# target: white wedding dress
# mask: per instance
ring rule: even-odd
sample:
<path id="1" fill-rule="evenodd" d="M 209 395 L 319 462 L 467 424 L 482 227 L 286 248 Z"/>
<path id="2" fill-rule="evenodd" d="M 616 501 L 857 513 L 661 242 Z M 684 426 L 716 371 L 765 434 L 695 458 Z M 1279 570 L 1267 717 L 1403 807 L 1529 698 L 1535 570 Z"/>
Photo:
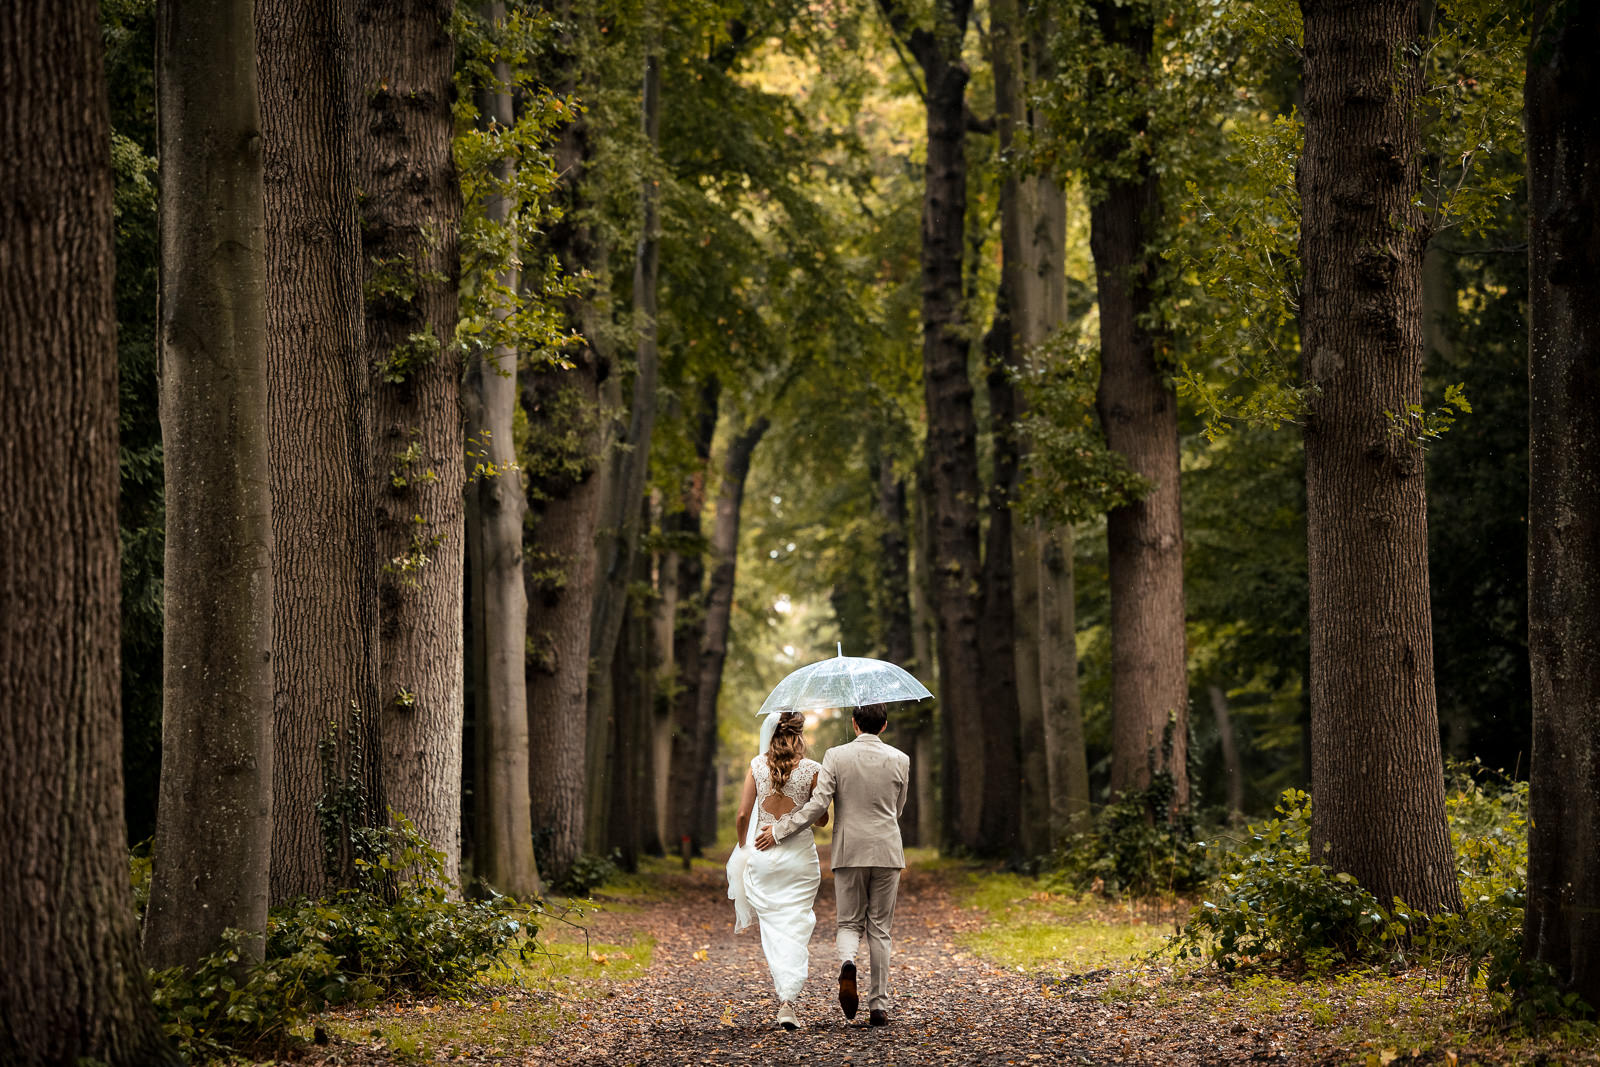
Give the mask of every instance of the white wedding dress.
<path id="1" fill-rule="evenodd" d="M 773 796 L 771 772 L 766 755 L 758 755 L 750 764 L 758 792 L 745 842 L 733 852 L 728 864 L 729 894 L 735 904 L 737 933 L 759 919 L 761 939 L 777 997 L 783 1004 L 796 1001 L 809 973 L 808 944 L 815 925 L 814 902 L 820 882 L 820 867 L 811 829 L 797 832 L 767 851 L 757 851 L 753 846 L 754 837 L 778 818 L 765 809 L 767 800 Z M 805 758 L 797 764 L 781 792 L 798 808 L 810 795 L 820 764 Z"/>

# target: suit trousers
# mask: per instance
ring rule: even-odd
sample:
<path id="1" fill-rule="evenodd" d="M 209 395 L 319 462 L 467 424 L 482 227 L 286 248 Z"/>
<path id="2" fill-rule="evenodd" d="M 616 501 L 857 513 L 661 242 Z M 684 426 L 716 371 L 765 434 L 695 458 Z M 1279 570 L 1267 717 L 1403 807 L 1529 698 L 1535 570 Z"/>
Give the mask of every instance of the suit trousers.
<path id="1" fill-rule="evenodd" d="M 891 950 L 891 927 L 901 869 L 890 867 L 840 867 L 833 870 L 837 911 L 837 946 L 841 963 L 855 958 L 863 931 L 867 938 L 870 967 L 869 1009 L 889 1010 L 889 970 Z"/>

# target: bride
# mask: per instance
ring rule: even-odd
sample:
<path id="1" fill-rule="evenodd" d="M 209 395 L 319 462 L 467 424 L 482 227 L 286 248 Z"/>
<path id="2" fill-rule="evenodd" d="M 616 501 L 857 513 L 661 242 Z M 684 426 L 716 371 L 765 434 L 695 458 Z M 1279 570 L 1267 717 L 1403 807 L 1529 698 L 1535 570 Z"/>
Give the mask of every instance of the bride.
<path id="1" fill-rule="evenodd" d="M 805 757 L 804 716 L 794 711 L 768 717 L 763 726 L 760 753 L 752 760 L 744 784 L 736 826 L 739 842 L 728 862 L 729 895 L 736 905 L 736 932 L 746 929 L 754 919 L 759 919 L 761 940 L 780 1006 L 777 1021 L 787 1031 L 800 1027 L 793 1005 L 807 979 L 809 963 L 808 943 L 815 924 L 813 905 L 820 882 L 819 861 L 810 829 L 791 835 L 775 848 L 760 852 L 752 846 L 758 832 L 809 800 L 821 765 Z M 826 813 L 816 825 L 826 825 Z"/>

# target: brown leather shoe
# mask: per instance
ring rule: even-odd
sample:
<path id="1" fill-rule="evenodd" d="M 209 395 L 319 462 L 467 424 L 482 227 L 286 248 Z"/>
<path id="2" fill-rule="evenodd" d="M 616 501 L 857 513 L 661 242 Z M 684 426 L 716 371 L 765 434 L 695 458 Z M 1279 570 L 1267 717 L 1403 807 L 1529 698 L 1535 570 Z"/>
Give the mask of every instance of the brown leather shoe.
<path id="1" fill-rule="evenodd" d="M 853 961 L 846 961 L 842 964 L 839 976 L 839 1003 L 846 1018 L 852 1020 L 856 1017 L 859 1006 L 859 1000 L 856 976 L 856 968 Z"/>
<path id="2" fill-rule="evenodd" d="M 889 1020 L 888 1014 L 885 1010 L 875 1009 L 869 1010 L 869 1025 L 875 1027 L 884 1026 L 888 1024 Z"/>

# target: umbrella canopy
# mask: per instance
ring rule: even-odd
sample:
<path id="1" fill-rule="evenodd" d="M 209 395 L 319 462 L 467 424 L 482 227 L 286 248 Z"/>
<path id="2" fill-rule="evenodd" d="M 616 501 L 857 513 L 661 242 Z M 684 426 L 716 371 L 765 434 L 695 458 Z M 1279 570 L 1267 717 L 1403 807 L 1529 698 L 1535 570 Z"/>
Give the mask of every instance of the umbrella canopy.
<path id="1" fill-rule="evenodd" d="M 893 663 L 873 658 L 842 656 L 842 645 L 839 655 L 798 669 L 783 679 L 766 699 L 757 714 L 762 715 L 784 712 L 856 707 L 873 704 L 926 699 L 932 696 L 931 692 L 908 672 Z"/>

